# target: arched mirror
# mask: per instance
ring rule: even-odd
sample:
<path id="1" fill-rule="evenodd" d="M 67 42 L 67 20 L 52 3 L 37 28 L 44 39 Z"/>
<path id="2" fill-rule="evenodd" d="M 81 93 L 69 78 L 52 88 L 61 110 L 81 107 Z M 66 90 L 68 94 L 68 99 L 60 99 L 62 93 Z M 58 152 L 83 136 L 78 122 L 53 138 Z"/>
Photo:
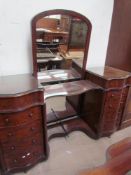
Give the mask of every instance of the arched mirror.
<path id="1" fill-rule="evenodd" d="M 90 36 L 91 32 L 91 24 L 89 20 L 84 16 L 76 12 L 67 10 L 49 10 L 36 15 L 32 21 L 32 39 L 33 61 L 33 70 L 34 76 L 38 77 L 43 84 L 49 83 L 51 80 L 51 83 L 58 81 L 72 81 L 77 79 L 81 79 L 84 74 L 86 67 L 87 57 L 89 45 Z"/>

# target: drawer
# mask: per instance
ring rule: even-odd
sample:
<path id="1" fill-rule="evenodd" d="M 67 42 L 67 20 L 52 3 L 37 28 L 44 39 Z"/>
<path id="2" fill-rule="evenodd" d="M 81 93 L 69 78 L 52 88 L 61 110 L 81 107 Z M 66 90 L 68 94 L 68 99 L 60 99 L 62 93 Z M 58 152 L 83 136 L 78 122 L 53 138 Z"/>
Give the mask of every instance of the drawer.
<path id="1" fill-rule="evenodd" d="M 112 113 L 117 111 L 120 105 L 121 92 L 119 91 L 115 92 L 117 91 L 113 92 L 115 91 L 111 92 L 113 91 L 109 92 L 107 92 L 105 99 L 105 103 L 104 110 L 106 113 L 110 113 L 111 112 Z"/>
<path id="2" fill-rule="evenodd" d="M 36 120 L 34 121 L 29 124 L 25 124 L 18 127 L 7 127 L 6 129 L 4 128 L 0 128 L 0 138 L 1 142 L 7 142 L 5 141 L 12 142 L 15 140 L 19 140 L 24 139 L 28 137 L 33 136 L 33 134 L 40 133 L 42 133 L 43 129 L 42 128 L 42 120 Z"/>
<path id="3" fill-rule="evenodd" d="M 4 163 L 7 170 L 11 169 L 15 169 L 22 168 L 23 170 L 23 167 L 30 166 L 36 163 L 41 159 L 46 157 L 46 155 L 42 146 L 38 145 L 38 146 L 33 148 L 22 150 L 24 151 L 15 154 L 11 154 L 5 155 L 3 156 L 4 160 Z"/>
<path id="4" fill-rule="evenodd" d="M 106 86 L 106 88 L 122 88 L 123 87 L 125 83 L 125 79 L 113 79 L 115 80 L 111 80 L 107 81 Z"/>
<path id="5" fill-rule="evenodd" d="M 104 107 L 104 111 L 103 116 L 104 114 L 104 118 L 107 122 L 109 120 L 110 121 L 115 119 L 116 117 L 117 119 L 117 114 L 119 111 L 118 112 L 119 108 L 119 102 L 112 105 L 111 103 L 106 103 Z"/>
<path id="6" fill-rule="evenodd" d="M 116 129 L 116 122 L 118 121 L 114 121 L 112 122 L 106 122 L 103 126 L 102 130 L 105 131 L 112 130 Z"/>
<path id="7" fill-rule="evenodd" d="M 101 120 L 102 121 L 100 125 L 101 125 L 101 129 L 104 131 L 114 131 L 112 130 L 116 129 L 116 127 L 117 123 L 116 125 L 118 118 L 118 114 L 120 111 L 119 109 L 120 105 L 121 91 L 110 91 L 106 93 L 104 106 L 103 107 L 103 112 Z"/>
<path id="8" fill-rule="evenodd" d="M 19 95 L 15 97 L 11 98 L 13 97 L 6 98 L 8 97 L 4 98 L 0 98 L 0 111 L 3 112 L 7 111 L 9 112 L 16 111 L 17 113 L 17 110 L 24 109 L 22 110 L 29 108 L 30 106 L 34 106 L 36 104 L 43 105 L 44 100 L 43 99 L 43 91 L 34 91 L 36 92 L 28 93 L 26 95 L 26 93 L 23 95 Z"/>
<path id="9" fill-rule="evenodd" d="M 28 109 L 21 112 L 9 113 L 0 114 L 0 127 L 7 127 L 5 128 L 12 126 L 18 126 L 23 124 L 26 123 L 30 122 L 36 119 L 40 119 L 41 117 L 41 108 L 40 106 L 38 107 L 33 107 Z"/>
<path id="10" fill-rule="evenodd" d="M 5 141 L 7 142 L 1 142 L 1 149 L 4 156 L 5 154 L 8 158 L 8 155 L 12 154 L 11 155 L 13 156 L 18 155 L 25 152 L 29 152 L 33 149 L 37 149 L 38 146 L 42 147 L 43 149 L 44 145 L 44 140 L 43 140 L 44 138 L 43 133 L 36 133 L 38 134 L 34 134 L 33 136 L 28 137 L 24 139 L 14 140 L 16 141 L 11 142 Z"/>
<path id="11" fill-rule="evenodd" d="M 111 102 L 112 105 L 120 100 L 121 96 L 121 92 L 123 91 L 110 91 L 106 93 L 106 100 L 109 104 Z"/>
<path id="12" fill-rule="evenodd" d="M 118 113 L 114 111 L 106 111 L 104 114 L 104 122 L 110 122 L 116 120 L 117 120 Z"/>

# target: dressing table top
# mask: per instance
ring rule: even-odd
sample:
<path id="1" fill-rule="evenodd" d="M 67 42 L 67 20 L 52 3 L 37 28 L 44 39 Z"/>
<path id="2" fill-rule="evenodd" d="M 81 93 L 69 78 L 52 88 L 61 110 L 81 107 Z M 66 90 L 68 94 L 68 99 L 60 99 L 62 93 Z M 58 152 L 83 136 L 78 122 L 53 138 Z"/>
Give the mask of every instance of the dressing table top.
<path id="1" fill-rule="evenodd" d="M 83 87 L 85 92 L 85 87 L 88 88 L 92 82 L 90 80 L 90 83 L 85 80 L 81 80 L 73 82 L 69 82 L 65 84 L 50 85 L 46 87 L 45 85 L 45 87 L 40 84 L 43 80 L 42 79 L 44 78 L 38 80 L 30 74 L 23 74 L 21 75 L 20 75 L 0 76 L 0 97 L 11 97 L 16 96 L 23 95 L 27 93 L 37 91 L 38 89 L 43 91 L 44 88 L 45 92 L 45 93 L 48 98 L 49 94 L 49 91 L 53 96 L 53 91 L 56 93 L 62 93 L 65 95 L 65 91 L 69 94 L 66 94 L 66 95 L 75 94 L 75 92 L 76 90 L 78 94 L 80 92 L 78 91 L 83 91 L 82 89 Z M 91 72 L 91 73 L 108 80 L 113 79 L 121 79 L 131 77 L 131 73 L 117 69 L 110 67 L 104 66 L 106 67 L 102 67 L 88 68 L 87 72 Z M 70 77 L 66 77 L 72 79 L 72 77 L 69 73 Z M 45 77 L 44 80 L 45 82 L 47 81 Z M 95 87 L 95 84 L 93 84 L 93 87 Z M 75 74 L 72 75 L 74 75 L 73 78 L 75 77 Z M 43 75 L 46 77 L 48 75 Z M 71 86 L 73 87 L 75 88 L 71 88 Z M 64 74 L 66 73 L 65 71 Z"/>
<path id="2" fill-rule="evenodd" d="M 38 86 L 38 82 L 36 78 L 35 78 L 30 74 L 21 74 L 23 75 L 18 75 L 2 76 L 0 78 L 0 97 L 11 97 L 16 96 L 23 95 L 27 93 L 37 91 L 38 89 L 38 88 L 42 90 L 44 90 Z"/>
<path id="3" fill-rule="evenodd" d="M 44 90 L 44 97 L 45 99 L 50 97 L 55 96 L 63 95 L 68 96 L 80 94 L 87 91 L 91 89 L 101 89 L 101 87 L 87 80 L 82 80 L 64 83 L 57 84 L 45 86 L 42 86 L 40 82 L 34 77 L 30 74 L 23 74 L 21 75 L 13 75 L 0 77 L 0 97 L 14 97 L 24 95 L 30 93 L 28 92 L 33 92 L 38 91 L 38 89 L 42 91 Z"/>
<path id="4" fill-rule="evenodd" d="M 131 77 L 131 73 L 126 71 L 125 71 L 115 68 L 107 66 L 103 66 L 105 67 L 97 67 L 87 68 L 87 72 L 89 72 L 103 78 L 104 79 L 108 80 L 115 79 L 122 79 L 126 78 Z"/>

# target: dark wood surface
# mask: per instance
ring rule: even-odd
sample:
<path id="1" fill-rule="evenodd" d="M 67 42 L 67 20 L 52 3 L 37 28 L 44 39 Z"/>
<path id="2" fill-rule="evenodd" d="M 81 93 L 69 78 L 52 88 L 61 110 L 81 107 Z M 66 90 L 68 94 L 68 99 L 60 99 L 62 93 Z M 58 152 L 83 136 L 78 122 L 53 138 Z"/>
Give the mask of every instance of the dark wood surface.
<path id="1" fill-rule="evenodd" d="M 105 66 L 101 67 L 97 67 L 89 68 L 88 67 L 87 72 L 91 72 L 93 74 L 103 78 L 104 79 L 108 80 L 117 79 L 123 79 L 127 78 L 131 76 L 131 73 L 126 71 L 120 70 L 122 69 L 118 69 L 108 66 Z"/>
<path id="2" fill-rule="evenodd" d="M 52 85 L 45 86 L 44 89 L 45 91 L 44 96 L 45 100 L 46 98 L 50 98 L 54 96 L 71 96 L 78 95 L 91 90 L 94 89 L 102 89 L 101 87 L 87 80 L 78 80 L 80 81 L 76 81 L 64 83 L 60 84 Z"/>
<path id="3" fill-rule="evenodd" d="M 98 67 L 92 68 L 88 68 L 86 74 L 86 79 L 87 79 L 101 86 L 106 89 L 119 89 L 124 87 L 129 86 L 131 85 L 131 73 L 129 72 L 123 71 L 119 69 L 114 68 L 107 66 L 103 67 Z"/>
<path id="4" fill-rule="evenodd" d="M 124 1 L 122 0 L 115 0 L 114 2 L 114 6 L 112 20 L 110 33 L 108 46 L 107 53 L 106 61 L 106 65 L 110 66 L 124 70 L 131 72 L 131 32 L 130 33 L 131 25 L 131 9 L 131 1 L 129 0 Z"/>
<path id="5" fill-rule="evenodd" d="M 96 168 L 91 169 L 93 170 L 88 170 L 80 174 L 83 175 L 125 175 L 130 171 L 131 173 L 131 142 L 131 138 L 127 138 L 115 144 L 110 146 L 106 153 L 109 157 L 110 155 L 110 159 L 107 158 L 107 162 L 103 165 Z"/>
<path id="6" fill-rule="evenodd" d="M 38 91 L 39 86 L 38 81 L 38 80 L 31 75 L 29 74 L 22 74 L 24 75 L 19 75 L 1 76 L 0 79 L 0 97 L 9 97 L 18 96 L 26 94 L 30 92 Z M 43 91 L 43 88 L 40 89 Z"/>
<path id="7" fill-rule="evenodd" d="M 38 20 L 44 17 L 51 15 L 58 15 L 56 14 L 66 15 L 78 18 L 79 19 L 80 19 L 87 24 L 88 28 L 88 30 L 86 38 L 85 46 L 84 51 L 85 49 L 83 62 L 82 66 L 82 70 L 83 74 L 81 75 L 84 75 L 86 68 L 86 66 L 88 51 L 90 39 L 91 30 L 92 26 L 90 21 L 84 16 L 78 13 L 73 11 L 67 10 L 55 9 L 57 10 L 51 10 L 42 12 L 36 15 L 32 20 L 32 45 L 33 61 L 33 72 L 35 77 L 37 77 L 37 74 L 38 70 L 36 57 L 37 51 L 37 47 L 36 40 L 37 36 L 36 29 L 36 24 Z"/>

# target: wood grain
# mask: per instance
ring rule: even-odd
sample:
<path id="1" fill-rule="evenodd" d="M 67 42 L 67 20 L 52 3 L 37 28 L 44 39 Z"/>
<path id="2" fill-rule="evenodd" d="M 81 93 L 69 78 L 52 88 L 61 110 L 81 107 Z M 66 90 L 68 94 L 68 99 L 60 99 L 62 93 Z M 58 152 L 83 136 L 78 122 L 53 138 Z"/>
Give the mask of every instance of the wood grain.
<path id="1" fill-rule="evenodd" d="M 107 159 L 107 162 L 103 165 L 101 166 L 85 172 L 81 173 L 81 175 L 124 175 L 129 171 L 131 170 L 131 138 L 127 138 L 117 143 L 116 144 L 111 146 L 107 151 L 107 155 L 109 156 L 110 154 L 110 159 Z"/>

